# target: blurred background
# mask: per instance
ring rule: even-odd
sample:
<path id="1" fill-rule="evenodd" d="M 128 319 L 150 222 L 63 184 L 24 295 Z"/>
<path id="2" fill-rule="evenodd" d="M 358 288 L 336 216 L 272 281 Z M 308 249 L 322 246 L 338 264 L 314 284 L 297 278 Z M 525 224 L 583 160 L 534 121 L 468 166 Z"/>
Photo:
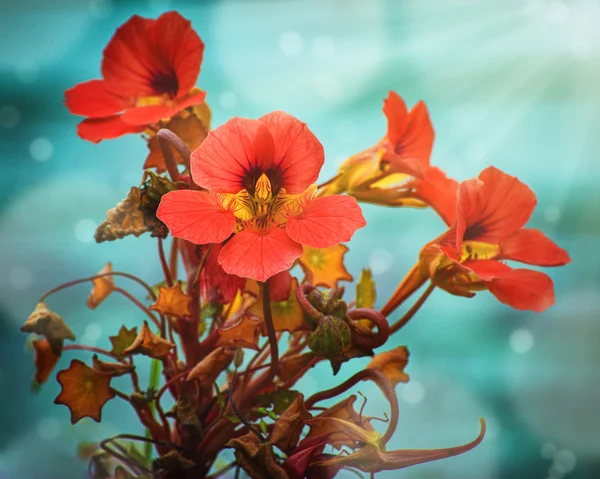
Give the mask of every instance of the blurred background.
<path id="1" fill-rule="evenodd" d="M 381 102 L 391 88 L 412 105 L 421 98 L 427 103 L 437 135 L 432 161 L 458 180 L 473 177 L 491 163 L 521 179 L 536 191 L 539 203 L 530 223 L 569 250 L 574 263 L 549 272 L 555 281 L 557 304 L 543 314 L 513 311 L 484 292 L 469 301 L 436 291 L 414 320 L 385 347 L 406 344 L 411 352 L 408 385 L 399 385 L 401 421 L 390 448 L 446 447 L 470 441 L 477 434 L 479 416 L 488 420 L 488 433 L 482 445 L 465 455 L 396 472 L 377 474 L 380 478 L 448 479 L 595 479 L 600 477 L 599 287 L 600 283 L 600 174 L 598 122 L 600 91 L 600 1 L 594 0 L 400 0 L 217 1 L 23 0 L 0 6 L 0 475 L 2 479 L 84 478 L 86 464 L 75 456 L 79 441 L 96 441 L 119 432 L 142 432 L 127 405 L 112 400 L 104 409 L 102 424 L 84 420 L 71 427 L 67 408 L 52 403 L 60 388 L 53 378 L 37 394 L 30 391 L 34 357 L 19 329 L 42 292 L 62 282 L 96 273 L 110 260 L 117 270 L 133 272 L 153 284 L 160 279 L 155 240 L 147 236 L 97 245 L 91 236 L 107 212 L 139 181 L 147 145 L 134 135 L 94 145 L 76 137 L 76 119 L 63 106 L 63 90 L 99 75 L 102 50 L 116 28 L 133 14 L 153 17 L 175 8 L 191 21 L 207 46 L 198 85 L 207 91 L 216 127 L 232 116 L 256 117 L 275 109 L 283 109 L 307 122 L 324 144 L 327 157 L 321 180 L 330 179 L 343 159 L 375 143 L 386 132 Z M 346 261 L 356 280 L 363 266 L 373 269 L 380 306 L 415 260 L 421 247 L 444 229 L 434 212 L 364 206 L 369 225 L 355 235 Z M 121 325 L 138 325 L 143 317 L 121 297 L 111 297 L 96 311 L 86 309 L 89 286 L 84 285 L 51 297 L 49 305 L 64 316 L 80 341 L 105 347 Z M 366 359 L 345 364 L 334 380 L 327 364 L 316 368 L 299 385 L 307 393 L 342 381 L 367 364 Z M 358 389 L 369 397 L 366 412 L 379 415 L 388 408 L 376 388 L 364 384 Z M 75 355 L 67 352 L 58 365 L 63 369 Z"/>

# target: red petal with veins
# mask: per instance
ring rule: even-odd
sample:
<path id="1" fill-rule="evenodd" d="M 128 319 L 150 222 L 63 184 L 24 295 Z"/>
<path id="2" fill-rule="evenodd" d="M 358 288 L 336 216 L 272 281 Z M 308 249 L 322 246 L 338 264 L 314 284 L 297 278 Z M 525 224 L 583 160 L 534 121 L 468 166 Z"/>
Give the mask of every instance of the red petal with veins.
<path id="1" fill-rule="evenodd" d="M 554 304 L 555 298 L 552 280 L 546 274 L 536 271 L 525 269 L 514 269 L 499 278 L 493 279 L 485 284 L 490 292 L 501 302 L 519 310 L 531 310 L 537 312 L 542 312 Z"/>
<path id="2" fill-rule="evenodd" d="M 217 192 L 230 193 L 236 193 L 245 188 L 254 188 L 256 180 L 270 169 L 273 163 L 274 145 L 273 139 L 269 130 L 265 124 L 257 120 L 235 117 L 223 125 L 211 131 L 203 142 L 191 155 L 191 169 L 194 182 L 201 186 Z"/>
<path id="3" fill-rule="evenodd" d="M 245 229 L 235 235 L 223 248 L 219 256 L 218 261 L 227 273 L 264 282 L 276 274 L 289 269 L 297 258 L 302 255 L 303 249 L 301 245 L 291 239 L 283 228 L 275 228 L 264 232 L 260 232 L 252 229 Z"/>
<path id="4" fill-rule="evenodd" d="M 299 216 L 289 218 L 286 225 L 286 231 L 293 240 L 314 248 L 325 248 L 340 243 L 349 241 L 357 229 L 364 227 L 366 223 L 355 197 L 340 195 L 332 195 L 314 199 L 308 202 Z"/>
<path id="5" fill-rule="evenodd" d="M 557 245 L 540 231 L 533 229 L 522 229 L 507 237 L 501 244 L 501 258 L 513 260 L 528 264 L 542 266 L 563 266 L 571 261 L 568 253 Z"/>
<path id="6" fill-rule="evenodd" d="M 222 208 L 215 195 L 198 191 L 180 190 L 167 193 L 162 198 L 156 216 L 167 225 L 173 236 L 189 241 L 196 244 L 221 243 L 232 234 L 236 223 L 236 217 L 232 212 Z"/>
<path id="7" fill-rule="evenodd" d="M 530 188 L 515 177 L 509 175 L 494 167 L 489 167 L 480 174 L 478 179 L 467 180 L 460 184 L 458 192 L 457 221 L 457 244 L 461 244 L 462 240 L 474 240 L 494 244 L 498 244 L 506 237 L 523 227 L 531 215 L 536 204 L 536 196 Z"/>
<path id="8" fill-rule="evenodd" d="M 316 181 L 324 161 L 324 150 L 322 145 L 313 133 L 308 129 L 307 125 L 296 118 L 282 111 L 275 111 L 258 119 L 267 126 L 274 140 L 274 165 L 278 170 L 276 174 L 281 175 L 282 187 L 290 194 L 300 194 Z"/>

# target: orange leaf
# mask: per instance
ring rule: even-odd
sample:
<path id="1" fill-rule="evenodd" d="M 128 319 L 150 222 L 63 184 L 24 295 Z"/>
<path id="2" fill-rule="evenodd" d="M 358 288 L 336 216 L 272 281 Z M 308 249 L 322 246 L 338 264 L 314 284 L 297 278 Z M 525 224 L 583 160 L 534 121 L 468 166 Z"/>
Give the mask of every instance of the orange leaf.
<path id="1" fill-rule="evenodd" d="M 59 358 L 60 357 L 53 353 L 47 339 L 43 338 L 32 342 L 35 353 L 35 364 L 36 370 L 34 378 L 37 384 L 39 385 L 43 384 L 47 380 L 55 366 Z"/>
<path id="2" fill-rule="evenodd" d="M 102 303 L 116 288 L 113 276 L 104 276 L 93 280 L 93 287 L 87 301 L 87 304 L 90 309 L 94 309 Z M 112 273 L 112 264 L 110 262 L 97 274 Z"/>
<path id="3" fill-rule="evenodd" d="M 296 291 L 298 287 L 298 280 L 293 277 L 290 294 L 287 300 L 279 302 L 271 302 L 271 311 L 275 330 L 279 332 L 284 331 L 293 332 L 306 329 L 307 326 L 304 320 L 304 313 L 297 301 L 296 296 Z M 263 301 L 262 290 L 259 290 L 257 300 L 246 310 L 263 320 Z M 250 282 L 246 287 L 253 288 L 253 286 Z"/>
<path id="4" fill-rule="evenodd" d="M 122 351 L 122 355 L 141 354 L 156 359 L 162 358 L 169 353 L 170 350 L 176 346 L 172 343 L 162 338 L 155 334 L 149 329 L 147 321 L 145 321 L 139 334 L 131 345 Z"/>
<path id="5" fill-rule="evenodd" d="M 293 402 L 281 415 L 275 423 L 269 441 L 280 448 L 284 452 L 289 453 L 295 448 L 297 444 L 306 420 L 311 419 L 312 415 L 307 411 L 304 405 L 304 399 L 302 394 L 298 394 Z"/>
<path id="6" fill-rule="evenodd" d="M 191 114 L 185 116 L 181 114 L 171 118 L 164 128 L 170 130 L 179 136 L 183 141 L 190 151 L 195 150 L 206 137 L 208 133 L 208 127 L 198 116 Z M 144 169 L 155 168 L 159 173 L 166 170 L 166 166 L 158 140 L 155 134 L 148 141 L 149 154 L 144 165 Z M 184 163 L 181 158 L 175 151 L 174 155 L 178 163 Z"/>
<path id="7" fill-rule="evenodd" d="M 258 340 L 262 325 L 261 319 L 253 315 L 243 314 L 236 318 L 229 320 L 218 329 L 219 338 L 216 344 L 218 346 L 243 347 L 258 350 Z"/>
<path id="8" fill-rule="evenodd" d="M 279 362 L 278 375 L 282 381 L 286 382 L 294 378 L 315 359 L 315 353 L 309 352 L 298 355 L 295 355 L 289 358 L 285 357 Z"/>
<path id="9" fill-rule="evenodd" d="M 112 345 L 111 353 L 115 355 L 121 359 L 124 357 L 122 353 L 126 349 L 132 345 L 138 335 L 137 330 L 137 326 L 131 329 L 127 329 L 124 325 L 122 325 L 117 335 L 108 337 Z"/>
<path id="10" fill-rule="evenodd" d="M 162 315 L 167 315 L 180 317 L 189 316 L 191 313 L 189 307 L 190 307 L 191 297 L 184 293 L 182 289 L 182 283 L 179 281 L 171 287 L 159 287 L 158 298 L 155 303 L 150 306 L 150 309 L 158 312 Z"/>
<path id="11" fill-rule="evenodd" d="M 346 269 L 343 262 L 344 256 L 349 249 L 344 244 L 339 244 L 324 249 L 320 249 L 304 246 L 303 254 L 299 260 L 300 264 L 308 278 L 310 283 L 316 286 L 325 286 L 331 288 L 338 288 L 338 281 L 353 281 L 352 277 Z"/>
<path id="12" fill-rule="evenodd" d="M 409 359 L 409 351 L 405 346 L 401 346 L 392 350 L 375 355 L 366 368 L 378 370 L 387 377 L 394 386 L 400 382 L 404 382 L 405 383 L 409 381 L 409 377 L 404 371 Z"/>
<path id="13" fill-rule="evenodd" d="M 95 353 L 92 360 L 94 369 L 99 372 L 108 375 L 112 377 L 116 377 L 131 373 L 136 367 L 132 364 L 125 363 L 107 362 L 103 361 L 99 359 Z"/>
<path id="14" fill-rule="evenodd" d="M 100 373 L 87 366 L 82 362 L 76 359 L 71 361 L 69 368 L 58 373 L 57 378 L 62 388 L 60 393 L 55 400 L 55 404 L 62 404 L 68 407 L 71 413 L 71 423 L 74 424 L 84 417 L 89 417 L 99 423 L 101 419 L 101 409 L 108 400 L 112 399 L 116 395 L 110 387 L 111 376 Z"/>
<path id="15" fill-rule="evenodd" d="M 218 377 L 220 373 L 230 365 L 233 360 L 236 350 L 237 349 L 231 348 L 220 347 L 214 350 L 194 367 L 187 376 L 188 381 L 195 379 L 204 384 L 210 384 Z"/>

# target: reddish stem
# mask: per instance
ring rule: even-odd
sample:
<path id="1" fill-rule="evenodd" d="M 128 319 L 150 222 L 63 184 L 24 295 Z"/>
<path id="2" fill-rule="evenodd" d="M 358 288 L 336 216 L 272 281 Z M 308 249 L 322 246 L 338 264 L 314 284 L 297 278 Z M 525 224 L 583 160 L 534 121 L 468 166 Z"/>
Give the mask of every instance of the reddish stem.
<path id="1" fill-rule="evenodd" d="M 352 342 L 361 348 L 369 350 L 382 346 L 387 340 L 390 334 L 390 327 L 385 317 L 376 310 L 368 308 L 356 308 L 347 312 L 347 317 L 352 321 L 356 321 L 366 319 L 375 324 L 377 328 L 377 332 L 367 335 L 361 334 L 357 328 L 351 328 Z"/>
<path id="2" fill-rule="evenodd" d="M 431 294 L 436 286 L 431 283 L 410 309 L 395 323 L 391 326 L 390 330 L 390 334 L 392 334 L 399 330 L 407 324 L 418 311 L 422 306 Z"/>
<path id="3" fill-rule="evenodd" d="M 173 281 L 170 269 L 166 259 L 164 248 L 163 239 L 159 237 L 158 240 L 158 245 L 159 257 L 166 283 L 169 287 L 173 286 Z"/>

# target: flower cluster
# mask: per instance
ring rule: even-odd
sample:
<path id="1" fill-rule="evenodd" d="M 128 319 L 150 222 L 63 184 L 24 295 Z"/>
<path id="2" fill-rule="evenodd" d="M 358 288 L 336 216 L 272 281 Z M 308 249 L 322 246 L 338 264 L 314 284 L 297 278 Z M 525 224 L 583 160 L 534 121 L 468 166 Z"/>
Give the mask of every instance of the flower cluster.
<path id="1" fill-rule="evenodd" d="M 337 175 L 319 186 L 315 184 L 325 158 L 323 146 L 306 124 L 281 110 L 254 119 L 235 117 L 211 130 L 211 111 L 197 85 L 204 45 L 189 21 L 172 11 L 155 20 L 134 16 L 118 29 L 103 52 L 102 79 L 82 83 L 64 93 L 70 113 L 87 117 L 77 126 L 80 137 L 93 142 L 141 132 L 149 148 L 141 180 L 106 216 L 95 235 L 97 243 L 150 233 L 158 243 L 157 267 L 165 277 L 157 286 L 107 265 L 99 274 L 65 283 L 43 294 L 21 331 L 35 334 L 35 383 L 38 387 L 49 379 L 61 356 L 76 351 L 93 354 L 88 363 L 76 358 L 56 376 L 62 390 L 54 402 L 69 408 L 72 424 L 87 416 L 100 422 L 103 405 L 116 398 L 130 404 L 147 435 L 123 433 L 85 448 L 90 478 L 217 478 L 244 472 L 251 478 L 330 479 L 343 469 L 367 473 L 399 469 L 464 453 L 478 445 L 485 436 L 485 421 L 472 443 L 432 450 L 388 450 L 387 445 L 397 428 L 399 411 L 395 387 L 410 380 L 405 371 L 410 355 L 406 346 L 374 352 L 409 321 L 436 288 L 458 296 L 471 297 L 484 289 L 512 308 L 541 312 L 554 303 L 552 279 L 541 271 L 510 267 L 507 260 L 538 266 L 559 266 L 570 262 L 568 254 L 538 230 L 525 228 L 537 201 L 533 192 L 516 178 L 492 167 L 459 184 L 429 162 L 435 134 L 423 101 L 409 111 L 400 95 L 390 92 L 382 107 L 389 126 L 381 141 L 343 162 Z M 353 281 L 343 262 L 353 233 L 366 226 L 359 202 L 392 207 L 433 208 L 448 230 L 424 246 L 416 263 L 381 309 L 376 309 L 376 287 L 370 271 L 364 268 L 350 300 L 341 282 Z M 95 310 L 112 295 L 121 294 L 144 314 L 145 321 L 132 327 L 122 326 L 110 339 L 110 349 L 79 344 L 65 320 L 47 306 L 50 296 L 81 283 L 93 284 L 86 304 Z M 306 396 L 293 386 L 319 362 L 329 362 L 334 376 L 347 361 L 371 356 L 368 366 L 335 387 Z M 351 391 L 361 380 L 376 383 L 389 404 L 384 432 L 376 430 L 374 417 L 366 417 Z M 424 291 L 405 315 L 390 324 L 389 316 L 427 282 Z M 137 373 L 146 356 L 152 367 L 149 383 L 142 384 Z M 139 299 L 127 290 L 129 281 L 144 287 L 148 296 Z M 116 377 L 128 377 L 129 391 L 117 390 Z M 339 398 L 332 407 L 319 405 L 331 398 Z"/>

